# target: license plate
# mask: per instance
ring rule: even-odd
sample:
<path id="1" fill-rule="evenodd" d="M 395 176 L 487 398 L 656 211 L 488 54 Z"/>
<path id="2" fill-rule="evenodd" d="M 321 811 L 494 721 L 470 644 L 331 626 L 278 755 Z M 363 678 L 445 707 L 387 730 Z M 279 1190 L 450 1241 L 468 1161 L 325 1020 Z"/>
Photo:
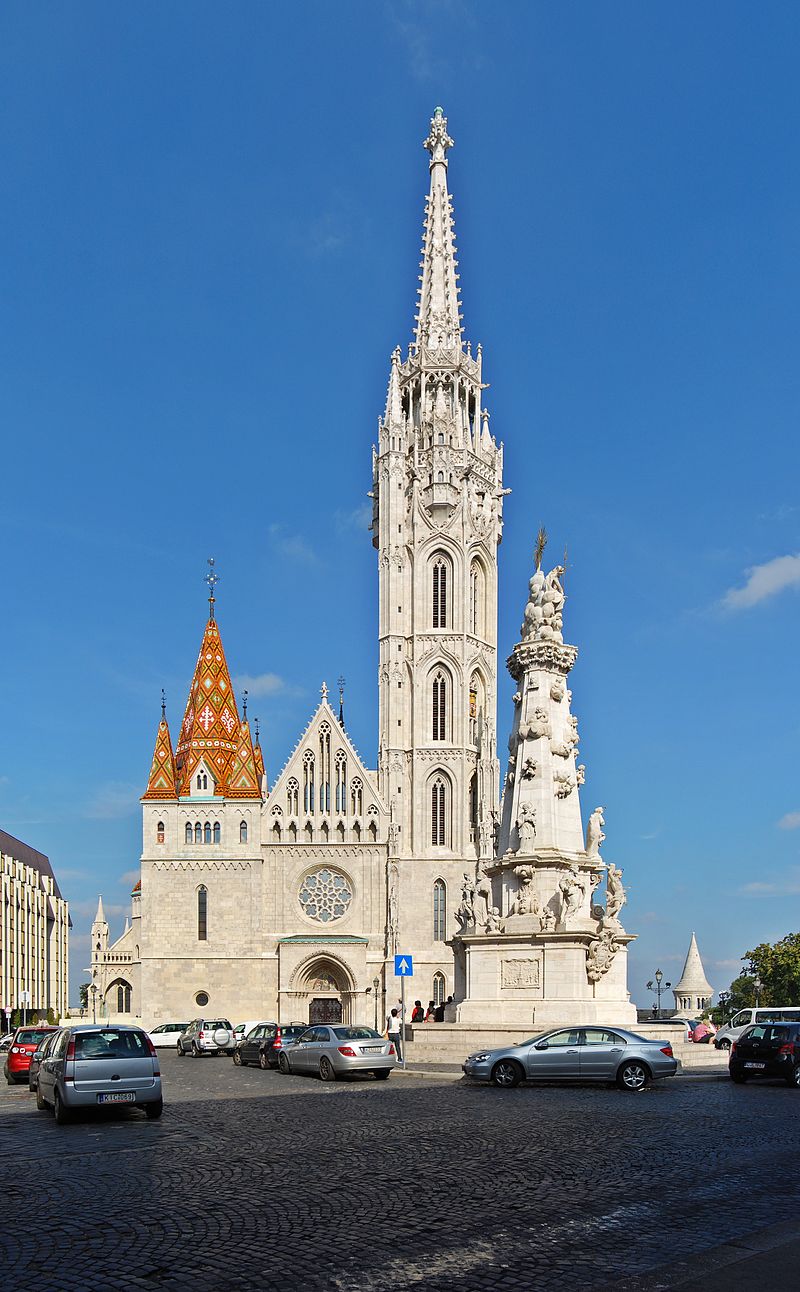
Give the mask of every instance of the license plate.
<path id="1" fill-rule="evenodd" d="M 383 1053 L 383 1046 L 366 1046 L 362 1048 L 362 1053 Z"/>
<path id="2" fill-rule="evenodd" d="M 753 1062 L 748 1062 L 743 1065 L 747 1069 L 765 1069 L 765 1063 Z"/>
<path id="3" fill-rule="evenodd" d="M 132 1092 L 122 1092 L 118 1093 L 106 1093 L 98 1094 L 97 1099 L 98 1103 L 107 1103 L 114 1104 L 135 1102 L 135 1094 Z"/>

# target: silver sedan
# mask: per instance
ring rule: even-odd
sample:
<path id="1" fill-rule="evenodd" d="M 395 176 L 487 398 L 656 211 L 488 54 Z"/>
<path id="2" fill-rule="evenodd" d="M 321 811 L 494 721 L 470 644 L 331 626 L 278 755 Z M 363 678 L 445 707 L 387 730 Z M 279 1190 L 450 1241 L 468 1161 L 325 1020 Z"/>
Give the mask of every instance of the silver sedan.
<path id="1" fill-rule="evenodd" d="M 568 1080 L 614 1082 L 623 1090 L 637 1091 L 643 1089 L 651 1080 L 674 1075 L 678 1066 L 669 1041 L 645 1038 L 617 1027 L 585 1026 L 550 1031 L 511 1046 L 493 1050 L 483 1050 L 470 1055 L 462 1065 L 464 1073 L 471 1078 L 490 1081 L 496 1086 L 508 1088 L 516 1086 L 523 1080 Z"/>
<path id="2" fill-rule="evenodd" d="M 397 1062 L 394 1045 L 373 1028 L 357 1025 L 318 1025 L 307 1029 L 281 1051 L 278 1063 L 281 1073 L 316 1073 L 324 1081 L 334 1081 L 340 1076 L 361 1072 L 372 1072 L 377 1079 L 386 1080 Z"/>

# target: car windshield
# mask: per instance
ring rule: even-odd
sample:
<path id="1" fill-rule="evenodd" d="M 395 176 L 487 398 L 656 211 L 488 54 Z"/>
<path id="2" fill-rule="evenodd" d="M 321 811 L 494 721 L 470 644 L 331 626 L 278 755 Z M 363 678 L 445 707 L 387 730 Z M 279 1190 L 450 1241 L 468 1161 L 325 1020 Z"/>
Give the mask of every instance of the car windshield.
<path id="1" fill-rule="evenodd" d="M 382 1039 L 379 1032 L 372 1028 L 364 1026 L 356 1026 L 344 1027 L 345 1026 L 332 1028 L 337 1039 L 346 1040 L 351 1040 Z"/>
<path id="2" fill-rule="evenodd" d="M 231 1030 L 231 1025 L 228 1021 L 223 1019 L 224 1020 L 208 1021 L 204 1025 L 207 1031 L 220 1028 Z"/>
<path id="3" fill-rule="evenodd" d="M 31 1028 L 29 1029 L 21 1030 L 16 1037 L 16 1044 L 38 1044 L 43 1038 L 49 1034 L 49 1030 L 44 1030 Z"/>
<path id="4" fill-rule="evenodd" d="M 78 1033 L 75 1037 L 75 1058 L 80 1060 L 139 1058 L 150 1056 L 144 1035 L 137 1031 L 124 1031 L 112 1028 L 108 1028 L 98 1032 Z"/>

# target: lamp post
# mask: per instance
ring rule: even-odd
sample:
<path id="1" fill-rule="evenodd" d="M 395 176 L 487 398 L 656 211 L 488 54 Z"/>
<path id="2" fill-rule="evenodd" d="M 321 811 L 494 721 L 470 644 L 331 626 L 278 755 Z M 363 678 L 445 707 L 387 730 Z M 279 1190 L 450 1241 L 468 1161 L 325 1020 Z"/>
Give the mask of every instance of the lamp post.
<path id="1" fill-rule="evenodd" d="M 755 995 L 755 1005 L 758 1009 L 760 1001 L 760 995 L 763 990 L 763 984 L 758 977 L 754 977 L 753 984 Z"/>
<path id="2" fill-rule="evenodd" d="M 659 967 L 654 974 L 655 983 L 651 980 L 646 985 L 648 990 L 655 993 L 657 1000 L 656 1011 L 655 1016 L 658 1021 L 661 1017 L 661 999 L 662 991 L 665 992 L 671 988 L 671 982 L 668 981 L 662 984 L 664 976 Z"/>
<path id="3" fill-rule="evenodd" d="M 378 994 L 380 986 L 380 978 L 376 976 L 373 980 L 374 994 L 374 1027 L 375 1031 L 378 1031 Z"/>

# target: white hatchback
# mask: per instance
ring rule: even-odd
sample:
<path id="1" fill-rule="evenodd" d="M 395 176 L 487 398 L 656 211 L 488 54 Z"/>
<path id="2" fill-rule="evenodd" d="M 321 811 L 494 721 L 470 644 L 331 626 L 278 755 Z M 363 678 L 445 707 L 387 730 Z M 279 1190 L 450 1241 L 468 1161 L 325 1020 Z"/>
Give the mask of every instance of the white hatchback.
<path id="1" fill-rule="evenodd" d="M 152 1029 L 148 1034 L 154 1046 L 175 1046 L 179 1038 L 188 1028 L 188 1022 L 166 1022 Z"/>

